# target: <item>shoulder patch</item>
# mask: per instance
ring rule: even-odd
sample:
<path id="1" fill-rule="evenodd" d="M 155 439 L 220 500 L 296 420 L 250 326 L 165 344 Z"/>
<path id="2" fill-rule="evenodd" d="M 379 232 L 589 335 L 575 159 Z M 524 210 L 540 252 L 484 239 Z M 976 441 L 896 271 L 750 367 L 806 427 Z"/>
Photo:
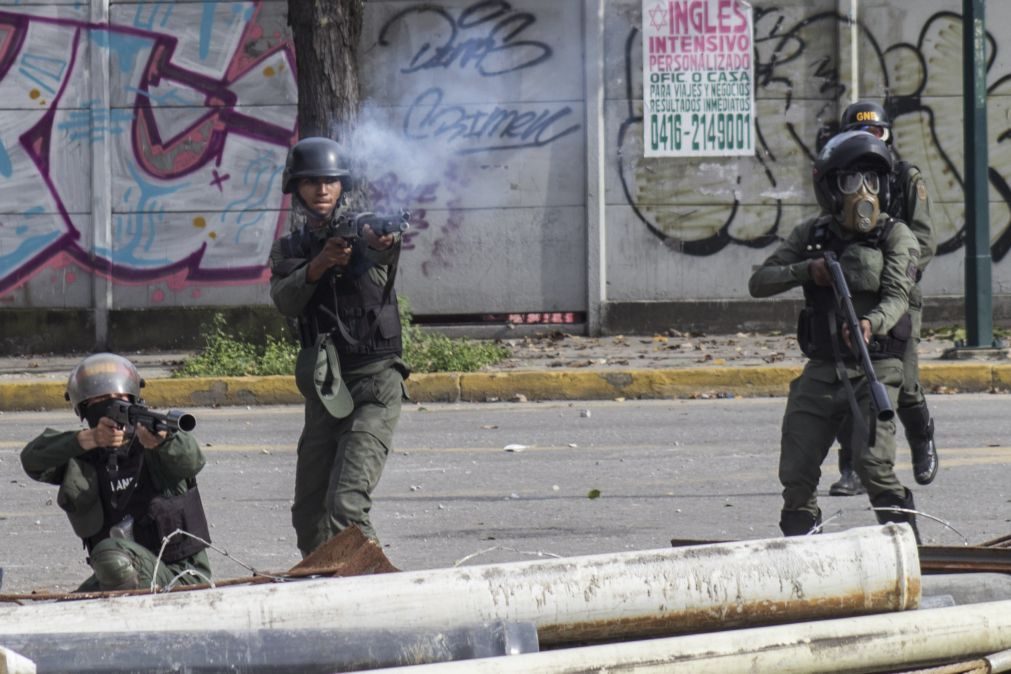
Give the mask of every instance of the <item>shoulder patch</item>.
<path id="1" fill-rule="evenodd" d="M 917 199 L 920 201 L 926 201 L 928 196 L 927 188 L 924 180 L 917 181 L 916 189 Z"/>

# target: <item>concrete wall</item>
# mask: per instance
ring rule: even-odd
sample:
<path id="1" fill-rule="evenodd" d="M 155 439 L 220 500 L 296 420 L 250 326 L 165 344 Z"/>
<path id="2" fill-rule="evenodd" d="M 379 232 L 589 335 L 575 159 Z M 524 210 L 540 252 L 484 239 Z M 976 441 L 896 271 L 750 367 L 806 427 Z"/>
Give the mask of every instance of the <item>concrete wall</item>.
<path id="1" fill-rule="evenodd" d="M 934 0 L 898 3 L 874 0 L 859 1 L 858 78 L 851 71 L 851 32 L 844 17 L 851 3 L 837 0 L 791 0 L 752 3 L 755 9 L 757 129 L 762 147 L 754 158 L 709 160 L 642 159 L 641 141 L 641 45 L 638 40 L 641 2 L 631 0 L 607 6 L 607 134 L 619 151 L 609 150 L 607 241 L 608 300 L 616 304 L 672 300 L 738 300 L 747 297 L 746 282 L 750 271 L 797 222 L 817 208 L 809 183 L 815 133 L 821 121 L 834 118 L 850 99 L 855 84 L 859 96 L 882 99 L 887 93 L 898 99 L 894 130 L 901 155 L 922 168 L 932 196 L 940 253 L 922 282 L 927 295 L 961 296 L 964 276 L 964 248 L 961 16 L 950 11 L 957 3 Z M 1011 242 L 1011 51 L 1007 49 L 1011 3 L 987 3 L 991 221 L 994 293 L 1009 293 L 1011 269 L 1006 258 Z M 645 319 L 659 307 L 641 307 L 641 312 L 613 306 L 611 312 Z M 736 303 L 701 303 L 705 311 Z M 957 319 L 957 307 L 942 302 L 952 310 L 944 315 Z M 676 311 L 667 306 L 666 317 L 675 321 Z"/>
<path id="2" fill-rule="evenodd" d="M 608 331 L 685 326 L 722 329 L 780 314 L 747 299 L 746 277 L 787 231 L 815 208 L 808 177 L 816 129 L 857 91 L 861 96 L 897 98 L 896 134 L 902 155 L 923 168 L 934 200 L 940 250 L 923 283 L 956 320 L 964 273 L 961 20 L 951 0 L 859 0 L 858 31 L 846 22 L 850 0 L 754 1 L 759 151 L 750 158 L 643 159 L 640 36 L 642 0 L 369 1 L 362 51 L 367 109 L 356 145 L 364 157 L 377 206 L 408 206 L 417 213 L 403 253 L 399 285 L 417 313 L 431 316 L 549 314 Z M 266 258 L 270 243 L 288 227 L 278 182 L 286 148 L 295 136 L 297 96 L 285 1 L 0 2 L 0 305 L 6 312 L 41 310 L 88 316 L 96 341 L 114 343 L 118 315 L 133 311 L 170 323 L 177 341 L 195 330 L 178 312 L 189 307 L 268 307 Z M 1011 70 L 1011 2 L 987 6 L 991 217 L 994 292 L 1011 294 Z M 859 66 L 851 72 L 853 35 Z"/>

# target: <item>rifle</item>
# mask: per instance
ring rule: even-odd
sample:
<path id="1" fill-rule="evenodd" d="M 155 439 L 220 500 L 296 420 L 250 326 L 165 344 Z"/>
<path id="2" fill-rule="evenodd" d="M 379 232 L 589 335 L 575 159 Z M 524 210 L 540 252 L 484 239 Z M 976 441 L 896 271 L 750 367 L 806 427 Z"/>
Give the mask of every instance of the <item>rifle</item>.
<path id="1" fill-rule="evenodd" d="M 410 227 L 409 220 L 412 214 L 406 209 L 402 209 L 396 213 L 377 213 L 369 211 L 342 213 L 332 220 L 327 227 L 327 238 L 340 237 L 350 242 L 363 236 L 363 229 L 365 225 L 369 225 L 375 234 L 380 237 L 393 233 L 403 233 Z"/>
<path id="2" fill-rule="evenodd" d="M 180 430 L 189 432 L 195 428 L 196 422 L 194 415 L 179 410 L 169 410 L 165 415 L 153 411 L 146 405 L 142 403 L 132 403 L 120 400 L 112 400 L 107 416 L 124 427 L 142 425 L 152 432 L 157 433 L 163 430 L 174 432 Z"/>
<path id="3" fill-rule="evenodd" d="M 895 413 L 891 405 L 885 386 L 878 379 L 874 370 L 867 346 L 863 338 L 863 332 L 852 301 L 852 297 L 836 254 L 826 250 L 824 257 L 831 279 L 837 304 L 849 329 L 851 345 L 857 352 L 861 367 L 868 381 L 872 400 L 872 405 L 876 412 L 877 420 L 887 421 L 893 418 Z"/>

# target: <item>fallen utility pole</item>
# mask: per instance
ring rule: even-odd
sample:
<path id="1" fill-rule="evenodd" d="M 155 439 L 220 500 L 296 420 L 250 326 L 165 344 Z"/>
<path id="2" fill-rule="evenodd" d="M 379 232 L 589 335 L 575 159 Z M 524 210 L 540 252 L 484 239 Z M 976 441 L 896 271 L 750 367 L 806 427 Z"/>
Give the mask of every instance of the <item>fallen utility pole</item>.
<path id="1" fill-rule="evenodd" d="M 475 625 L 432 633 L 399 627 L 382 630 L 333 631 L 321 630 L 279 630 L 188 632 L 148 632 L 137 634 L 24 634 L 4 637 L 6 645 L 47 674 L 134 674 L 138 672 L 187 672 L 193 674 L 321 674 L 358 671 L 387 667 L 493 657 L 538 651 L 536 630 L 532 624 L 499 624 Z M 0 674 L 8 674 L 0 661 Z"/>
<path id="2" fill-rule="evenodd" d="M 652 636 L 904 610 L 918 606 L 921 590 L 917 548 L 909 525 L 886 525 L 817 536 L 744 541 L 715 545 L 331 579 L 319 579 L 243 587 L 234 586 L 199 591 L 20 606 L 0 606 L 0 645 L 6 635 L 33 633 L 90 633 L 288 629 L 363 630 L 408 624 L 414 629 L 436 631 L 471 624 L 496 622 L 536 624 L 541 645 Z"/>
<path id="3" fill-rule="evenodd" d="M 516 656 L 382 670 L 384 674 L 488 674 L 581 674 L 587 672 L 634 672 L 638 674 L 751 674 L 758 671 L 786 674 L 893 671 L 989 654 L 999 663 L 1007 662 L 1007 656 L 999 652 L 1011 648 L 1011 600 L 964 606 L 830 620 L 565 649 Z"/>
<path id="4" fill-rule="evenodd" d="M 0 674 L 36 674 L 37 669 L 34 662 L 10 649 L 0 646 Z"/>

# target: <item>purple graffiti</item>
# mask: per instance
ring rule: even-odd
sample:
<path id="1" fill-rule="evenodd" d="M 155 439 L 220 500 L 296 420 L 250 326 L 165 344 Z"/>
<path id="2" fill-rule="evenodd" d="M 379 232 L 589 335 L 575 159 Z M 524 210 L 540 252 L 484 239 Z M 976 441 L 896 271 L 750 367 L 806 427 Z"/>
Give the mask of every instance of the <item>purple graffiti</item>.
<path id="1" fill-rule="evenodd" d="M 239 13 L 225 6 L 208 13 L 199 4 L 147 9 L 174 19 L 155 23 L 161 32 L 138 26 L 142 12 L 123 12 L 135 25 L 32 16 L 12 10 L 0 12 L 0 78 L 20 75 L 14 92 L 24 88 L 24 113 L 15 120 L 16 145 L 0 146 L 0 194 L 13 195 L 20 211 L 6 216 L 0 240 L 0 295 L 22 284 L 47 265 L 61 266 L 69 259 L 84 268 L 117 281 L 130 282 L 164 279 L 178 287 L 189 282 L 260 283 L 266 274 L 266 249 L 283 226 L 285 207 L 277 182 L 284 155 L 295 133 L 294 111 L 263 116 L 250 103 L 294 89 L 292 72 L 294 59 L 281 8 L 257 1 Z M 91 158 L 76 147 L 94 147 L 107 142 L 112 159 L 111 212 L 92 213 Z M 107 102 L 92 100 L 86 63 L 76 56 L 89 50 L 108 49 L 112 66 Z M 111 218 L 111 234 L 87 236 L 98 222 Z M 82 106 L 90 106 L 90 114 L 78 114 Z M 130 100 L 126 109 L 115 101 Z M 264 15 L 265 5 L 276 15 Z"/>

